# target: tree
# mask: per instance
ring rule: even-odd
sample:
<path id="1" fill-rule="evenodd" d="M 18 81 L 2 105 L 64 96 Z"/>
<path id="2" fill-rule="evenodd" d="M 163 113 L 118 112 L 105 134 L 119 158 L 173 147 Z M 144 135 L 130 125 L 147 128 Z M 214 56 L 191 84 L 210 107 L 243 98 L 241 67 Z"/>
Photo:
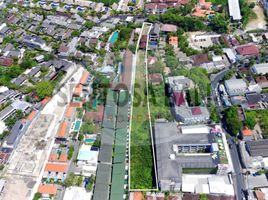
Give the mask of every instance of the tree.
<path id="1" fill-rule="evenodd" d="M 89 180 L 89 183 L 87 184 L 86 189 L 88 192 L 92 191 L 93 185 L 95 181 L 95 176 L 93 175 L 92 174 Z"/>
<path id="2" fill-rule="evenodd" d="M 27 55 L 28 56 L 25 56 L 21 64 L 20 65 L 21 68 L 26 69 L 31 68 L 36 65 L 36 62 L 31 58 L 33 57 L 31 57 Z"/>
<path id="3" fill-rule="evenodd" d="M 90 29 L 95 25 L 94 22 L 90 21 L 86 21 L 84 25 L 86 28 Z"/>
<path id="4" fill-rule="evenodd" d="M 64 181 L 64 183 L 63 183 L 65 187 L 69 187 L 73 185 L 75 178 L 75 174 L 72 172 L 71 172 Z"/>
<path id="5" fill-rule="evenodd" d="M 247 112 L 249 113 L 246 113 L 245 125 L 251 129 L 255 129 L 254 128 L 256 124 L 256 117 L 254 113 L 253 113 Z"/>
<path id="6" fill-rule="evenodd" d="M 214 15 L 211 21 L 210 25 L 213 31 L 221 33 L 226 33 L 228 30 L 229 20 L 225 18 L 222 14 L 217 14 L 215 15 Z"/>
<path id="7" fill-rule="evenodd" d="M 236 136 L 239 132 L 241 129 L 243 125 L 240 119 L 239 118 L 238 112 L 237 111 L 237 107 L 233 106 L 224 111 L 224 115 L 227 127 L 228 127 L 228 131 L 229 130 L 231 135 Z"/>
<path id="8" fill-rule="evenodd" d="M 72 157 L 74 152 L 74 146 L 72 145 L 70 145 L 68 149 L 68 155 L 67 156 L 68 160 L 71 160 Z"/>
<path id="9" fill-rule="evenodd" d="M 81 133 L 86 134 L 91 134 L 95 132 L 96 131 L 96 127 L 91 123 L 84 122 L 81 127 L 80 130 Z"/>
<path id="10" fill-rule="evenodd" d="M 166 57 L 166 61 L 167 67 L 168 67 L 172 69 L 175 69 L 177 66 L 178 68 L 179 62 L 177 58 L 172 56 L 168 56 Z"/>
<path id="11" fill-rule="evenodd" d="M 148 22 L 153 23 L 157 22 L 159 20 L 159 16 L 157 15 L 149 15 L 148 18 Z"/>
<path id="12" fill-rule="evenodd" d="M 200 194 L 200 200 L 208 200 L 208 198 L 206 194 Z"/>
<path id="13" fill-rule="evenodd" d="M 35 88 L 38 97 L 41 99 L 43 99 L 43 98 L 52 96 L 52 95 L 54 88 L 53 84 L 51 82 L 47 81 L 42 81 L 36 84 L 36 90 Z"/>
<path id="14" fill-rule="evenodd" d="M 80 133 L 78 136 L 78 140 L 81 141 L 83 141 L 84 137 L 84 135 Z"/>
<path id="15" fill-rule="evenodd" d="M 41 199 L 42 195 L 42 194 L 38 192 L 36 193 L 35 194 L 33 200 L 37 200 Z"/>
<path id="16" fill-rule="evenodd" d="M 72 37 L 78 37 L 80 35 L 80 31 L 76 30 L 74 30 L 71 34 Z"/>

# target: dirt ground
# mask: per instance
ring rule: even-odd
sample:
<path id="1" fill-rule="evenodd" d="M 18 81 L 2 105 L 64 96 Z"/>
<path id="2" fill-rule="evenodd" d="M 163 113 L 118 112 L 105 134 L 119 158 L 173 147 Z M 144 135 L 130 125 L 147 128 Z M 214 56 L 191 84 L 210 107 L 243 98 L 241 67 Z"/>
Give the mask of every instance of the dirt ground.
<path id="1" fill-rule="evenodd" d="M 255 2 L 257 1 L 255 0 L 248 0 L 249 3 L 253 3 L 252 2 L 256 3 L 256 4 L 253 10 L 256 14 L 257 18 L 250 21 L 247 26 L 246 29 L 246 31 L 257 29 L 265 29 L 266 24 L 263 8 Z"/>

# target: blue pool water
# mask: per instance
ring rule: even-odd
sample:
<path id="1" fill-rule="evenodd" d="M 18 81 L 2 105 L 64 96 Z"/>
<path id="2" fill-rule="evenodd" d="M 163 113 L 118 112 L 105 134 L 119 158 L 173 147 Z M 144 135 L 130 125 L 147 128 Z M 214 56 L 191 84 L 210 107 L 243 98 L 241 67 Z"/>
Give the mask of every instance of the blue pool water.
<path id="1" fill-rule="evenodd" d="M 81 121 L 79 120 L 75 122 L 74 130 L 77 131 L 79 131 L 81 125 Z"/>
<path id="2" fill-rule="evenodd" d="M 110 43 L 114 44 L 118 38 L 119 34 L 118 31 L 115 31 L 111 37 L 109 41 Z"/>
<path id="3" fill-rule="evenodd" d="M 85 139 L 84 142 L 89 143 L 94 143 L 95 139 Z"/>

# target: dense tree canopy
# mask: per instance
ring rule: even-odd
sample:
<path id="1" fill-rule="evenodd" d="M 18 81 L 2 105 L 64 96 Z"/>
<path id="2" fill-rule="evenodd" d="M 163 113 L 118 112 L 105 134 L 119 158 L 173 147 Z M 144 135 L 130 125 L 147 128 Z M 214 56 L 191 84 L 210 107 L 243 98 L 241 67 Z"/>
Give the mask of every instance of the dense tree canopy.
<path id="1" fill-rule="evenodd" d="M 37 95 L 40 99 L 44 99 L 43 98 L 52 96 L 53 91 L 54 87 L 52 83 L 48 81 L 42 81 L 36 84 L 36 91 Z"/>
<path id="2" fill-rule="evenodd" d="M 227 127 L 231 135 L 232 135 L 236 136 L 239 132 L 241 129 L 243 125 L 240 119 L 239 118 L 238 112 L 237 111 L 237 107 L 233 106 L 224 111 L 224 115 Z"/>

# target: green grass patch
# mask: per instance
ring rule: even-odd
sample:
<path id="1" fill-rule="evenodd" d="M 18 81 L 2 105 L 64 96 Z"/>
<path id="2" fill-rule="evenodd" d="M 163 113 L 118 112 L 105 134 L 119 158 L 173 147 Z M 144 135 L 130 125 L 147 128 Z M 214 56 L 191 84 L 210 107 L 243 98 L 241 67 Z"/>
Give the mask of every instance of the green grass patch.
<path id="1" fill-rule="evenodd" d="M 138 56 L 138 62 L 136 70 L 136 76 L 134 94 L 133 111 L 132 115 L 131 134 L 131 169 L 130 174 L 131 178 L 130 189 L 150 189 L 155 187 L 155 183 L 154 178 L 155 178 L 153 161 L 151 140 L 150 133 L 150 126 L 148 116 L 147 101 L 146 92 L 146 81 L 144 60 L 145 58 L 144 53 L 140 52 Z"/>
<path id="2" fill-rule="evenodd" d="M 184 174 L 216 174 L 217 170 L 217 168 L 183 168 L 182 171 Z"/>

